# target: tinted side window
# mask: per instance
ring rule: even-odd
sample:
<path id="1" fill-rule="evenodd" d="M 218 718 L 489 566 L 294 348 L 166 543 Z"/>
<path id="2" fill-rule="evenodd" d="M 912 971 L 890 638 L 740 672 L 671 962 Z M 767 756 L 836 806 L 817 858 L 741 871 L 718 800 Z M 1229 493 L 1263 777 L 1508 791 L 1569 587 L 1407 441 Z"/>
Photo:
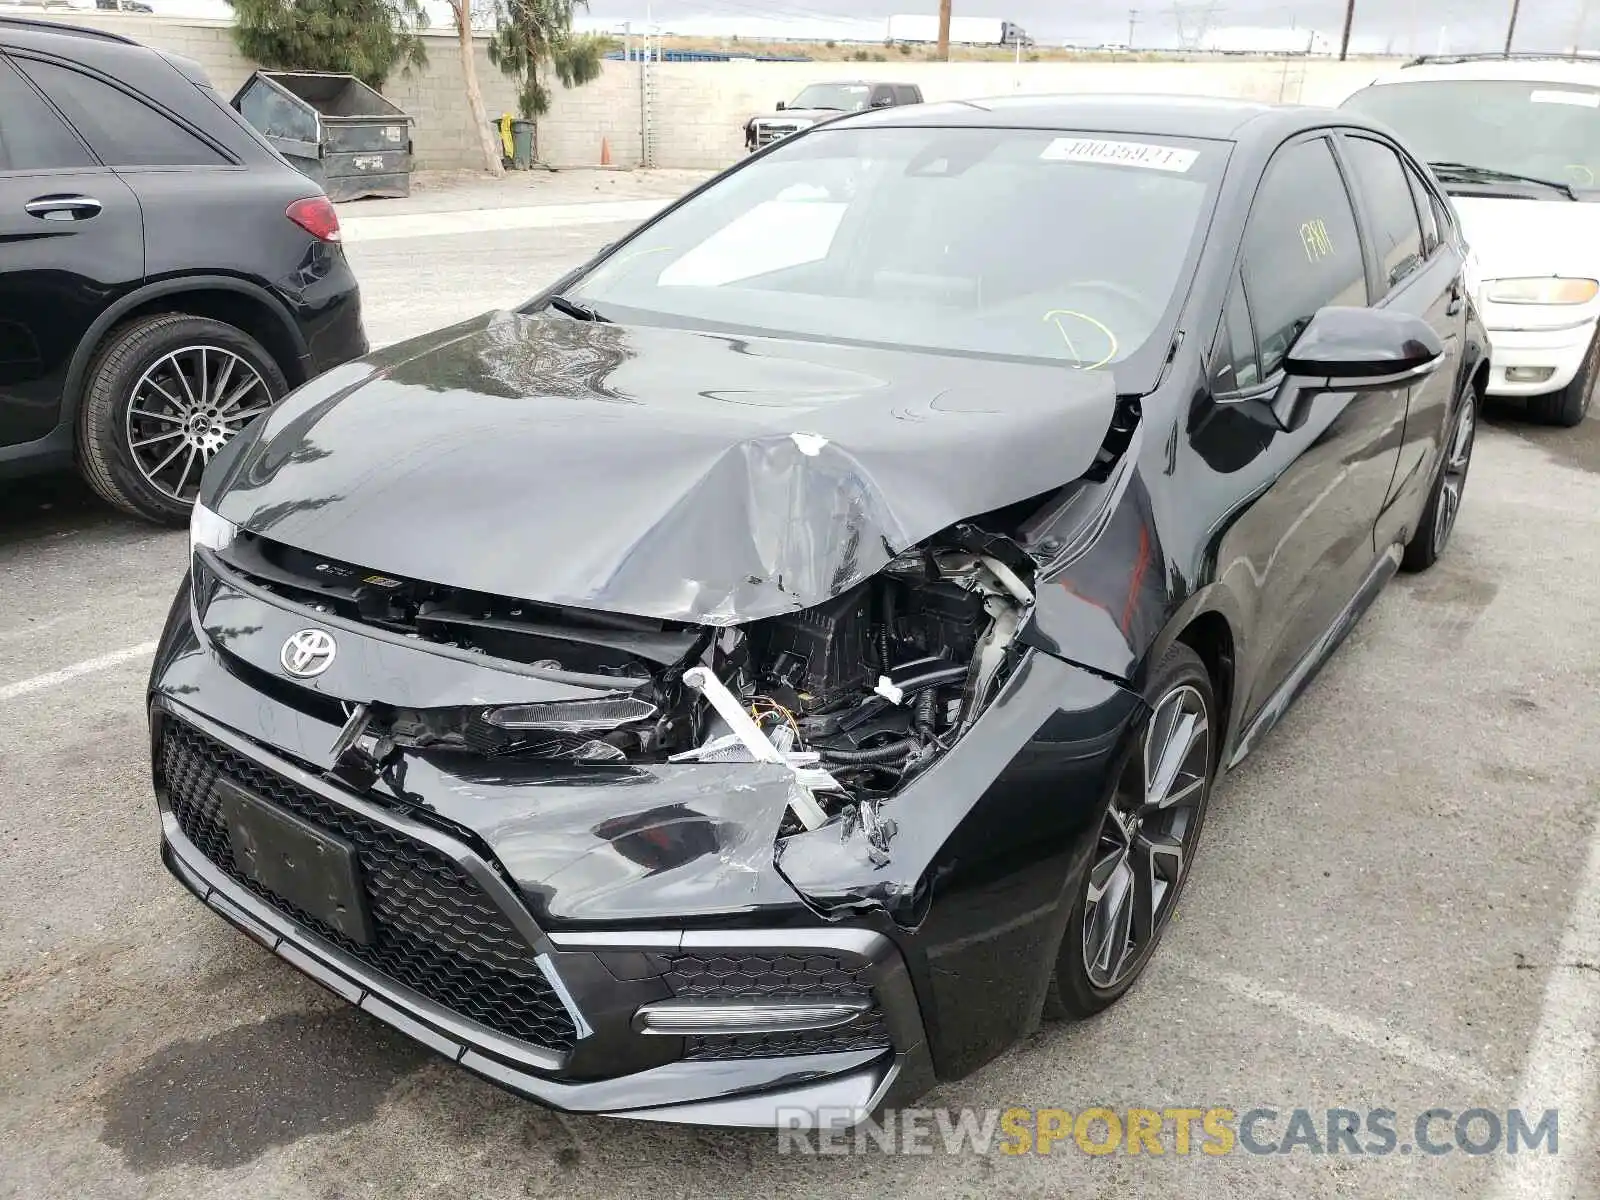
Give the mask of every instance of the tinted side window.
<path id="1" fill-rule="evenodd" d="M 907 105 L 917 103 L 919 98 L 916 89 L 909 85 L 897 85 L 896 90 L 896 104 Z"/>
<path id="2" fill-rule="evenodd" d="M 1249 390 L 1261 381 L 1261 375 L 1252 319 L 1240 281 L 1236 275 L 1226 303 L 1216 366 L 1213 375 L 1213 388 L 1217 393 Z"/>
<path id="3" fill-rule="evenodd" d="M 1412 192 L 1399 158 L 1387 145 L 1364 138 L 1351 137 L 1345 140 L 1352 161 L 1357 182 L 1373 222 L 1372 234 L 1387 291 L 1401 282 L 1419 266 L 1423 257 L 1422 236 Z"/>
<path id="4" fill-rule="evenodd" d="M 65 169 L 93 165 L 93 159 L 80 141 L 7 61 L 0 60 L 0 171 L 23 171 Z"/>
<path id="5" fill-rule="evenodd" d="M 1441 235 L 1431 197 L 1420 177 L 1411 168 L 1405 167 L 1405 174 L 1412 191 L 1414 201 L 1421 220 L 1423 249 L 1424 256 L 1431 256 L 1441 241 Z"/>
<path id="6" fill-rule="evenodd" d="M 228 161 L 215 150 L 151 106 L 114 87 L 75 70 L 50 63 L 23 60 L 21 67 L 64 113 L 100 159 L 109 166 L 174 166 L 223 164 Z"/>
<path id="7" fill-rule="evenodd" d="M 1287 147 L 1275 154 L 1256 193 L 1244 241 L 1244 277 L 1257 334 L 1263 379 L 1281 366 L 1284 354 L 1317 309 L 1328 305 L 1363 306 L 1367 303 L 1366 275 L 1358 234 L 1342 176 L 1325 139 L 1319 138 Z"/>

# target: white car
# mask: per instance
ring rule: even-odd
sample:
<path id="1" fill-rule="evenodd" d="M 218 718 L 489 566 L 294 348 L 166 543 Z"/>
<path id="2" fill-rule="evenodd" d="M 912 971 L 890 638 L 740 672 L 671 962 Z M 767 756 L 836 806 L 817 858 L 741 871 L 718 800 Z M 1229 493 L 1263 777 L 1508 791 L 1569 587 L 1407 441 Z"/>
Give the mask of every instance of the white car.
<path id="1" fill-rule="evenodd" d="M 1490 395 L 1526 398 L 1531 415 L 1554 424 L 1574 426 L 1583 420 L 1600 376 L 1600 159 L 1600 58 L 1513 55 L 1422 58 L 1386 74 L 1350 96 L 1342 106 L 1388 125 L 1430 167 L 1452 199 L 1477 264 L 1473 294 L 1491 341 Z"/>

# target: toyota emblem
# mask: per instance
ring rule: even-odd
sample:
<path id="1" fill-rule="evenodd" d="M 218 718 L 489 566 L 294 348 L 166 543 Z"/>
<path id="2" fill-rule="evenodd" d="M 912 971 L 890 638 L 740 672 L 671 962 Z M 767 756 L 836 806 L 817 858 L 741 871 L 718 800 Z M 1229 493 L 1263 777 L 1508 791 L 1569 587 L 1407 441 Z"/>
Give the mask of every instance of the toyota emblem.
<path id="1" fill-rule="evenodd" d="M 286 673 L 293 677 L 305 679 L 315 677 L 326 671 L 335 658 L 337 647 L 334 638 L 328 633 L 319 629 L 304 629 L 293 634 L 285 641 L 280 653 L 280 662 Z"/>

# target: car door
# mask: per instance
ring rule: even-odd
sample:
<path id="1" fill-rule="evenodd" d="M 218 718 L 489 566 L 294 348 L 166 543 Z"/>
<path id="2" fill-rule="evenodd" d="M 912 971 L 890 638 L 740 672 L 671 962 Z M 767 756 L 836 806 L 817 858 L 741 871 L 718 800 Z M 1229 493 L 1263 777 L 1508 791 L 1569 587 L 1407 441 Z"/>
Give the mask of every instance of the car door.
<path id="1" fill-rule="evenodd" d="M 1240 678 L 1248 721 L 1278 692 L 1291 691 L 1313 661 L 1316 647 L 1367 578 L 1376 554 L 1373 532 L 1393 478 L 1405 413 L 1404 391 L 1328 392 L 1313 396 L 1304 425 L 1291 431 L 1273 428 L 1249 402 L 1272 397 L 1283 383 L 1285 353 L 1317 310 L 1329 306 L 1365 306 L 1369 301 L 1367 261 L 1350 195 L 1329 136 L 1321 133 L 1289 142 L 1273 154 L 1256 192 L 1213 360 L 1213 407 L 1208 417 L 1191 425 L 1190 444 L 1213 469 L 1233 476 L 1232 491 L 1252 499 L 1222 535 L 1217 560 L 1254 611 Z"/>
<path id="2" fill-rule="evenodd" d="M 1407 393 L 1407 412 L 1395 475 L 1375 532 L 1380 547 L 1408 535 L 1422 512 L 1438 460 L 1458 378 L 1466 320 L 1466 299 L 1460 276 L 1461 264 L 1452 244 L 1441 242 L 1427 185 L 1392 144 L 1365 132 L 1346 131 L 1340 138 L 1341 155 L 1349 162 L 1364 225 L 1368 228 L 1377 306 L 1394 309 L 1427 321 L 1440 338 L 1446 358 L 1440 368 L 1412 384 Z"/>
<path id="3" fill-rule="evenodd" d="M 0 447 L 15 446 L 45 437 L 57 426 L 67 368 L 81 339 L 109 302 L 144 277 L 144 247 L 141 211 L 135 196 L 113 171 L 100 164 L 56 111 L 0 51 Z"/>

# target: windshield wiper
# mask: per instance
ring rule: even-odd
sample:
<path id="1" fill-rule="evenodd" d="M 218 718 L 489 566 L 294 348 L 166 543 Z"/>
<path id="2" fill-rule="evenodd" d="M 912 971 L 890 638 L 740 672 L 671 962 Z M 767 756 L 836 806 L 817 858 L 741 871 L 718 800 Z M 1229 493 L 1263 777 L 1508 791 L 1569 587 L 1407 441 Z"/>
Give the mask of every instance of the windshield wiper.
<path id="1" fill-rule="evenodd" d="M 601 323 L 608 323 L 608 319 L 602 316 L 594 309 L 559 295 L 553 295 L 548 301 L 548 305 L 567 316 L 580 320 Z"/>
<path id="2" fill-rule="evenodd" d="M 1572 186 L 1564 182 L 1490 168 L 1467 163 L 1448 161 L 1430 161 L 1428 165 L 1440 176 L 1454 176 L 1467 181 L 1478 179 L 1489 181 L 1521 182 L 1543 187 L 1561 192 L 1573 201 L 1578 199 Z"/>

